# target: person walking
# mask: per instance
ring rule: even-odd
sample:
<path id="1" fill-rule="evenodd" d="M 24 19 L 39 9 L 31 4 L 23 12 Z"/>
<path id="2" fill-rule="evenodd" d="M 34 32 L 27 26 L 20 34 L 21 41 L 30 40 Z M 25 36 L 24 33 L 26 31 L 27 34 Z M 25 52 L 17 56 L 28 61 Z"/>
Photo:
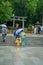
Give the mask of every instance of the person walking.
<path id="1" fill-rule="evenodd" d="M 19 34 L 16 33 L 16 32 L 19 28 L 19 24 L 17 22 L 15 27 L 17 28 L 14 30 L 14 34 L 15 40 L 18 36 L 19 38 Z"/>
<path id="2" fill-rule="evenodd" d="M 4 23 L 2 26 L 2 41 L 5 42 L 7 33 L 7 27 Z"/>

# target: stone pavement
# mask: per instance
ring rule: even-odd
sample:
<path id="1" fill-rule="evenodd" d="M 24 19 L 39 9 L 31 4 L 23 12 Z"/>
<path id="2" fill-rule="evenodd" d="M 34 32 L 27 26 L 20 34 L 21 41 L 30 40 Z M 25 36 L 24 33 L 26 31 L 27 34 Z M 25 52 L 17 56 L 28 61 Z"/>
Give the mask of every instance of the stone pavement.
<path id="1" fill-rule="evenodd" d="M 43 35 L 36 34 L 38 35 L 32 34 L 26 34 L 26 36 L 25 45 L 30 46 L 43 46 Z M 13 34 L 8 34 L 6 38 L 6 42 L 4 44 L 2 41 L 2 37 L 0 33 L 0 46 L 14 46 L 15 44 L 15 42 Z"/>
<path id="2" fill-rule="evenodd" d="M 43 65 L 43 47 L 22 47 L 10 46 L 0 46 L 0 65 Z"/>
<path id="3" fill-rule="evenodd" d="M 10 34 L 11 35 L 7 35 L 6 42 L 4 44 L 2 41 L 2 37 L 0 33 L 0 65 L 43 65 L 43 35 L 35 35 L 33 34 L 29 35 L 31 34 L 26 34 L 26 38 L 25 43 L 26 43 L 25 47 L 21 47 L 23 46 L 19 47 L 15 46 L 14 36 Z M 27 45 L 27 46 L 26 47 L 26 45 Z"/>

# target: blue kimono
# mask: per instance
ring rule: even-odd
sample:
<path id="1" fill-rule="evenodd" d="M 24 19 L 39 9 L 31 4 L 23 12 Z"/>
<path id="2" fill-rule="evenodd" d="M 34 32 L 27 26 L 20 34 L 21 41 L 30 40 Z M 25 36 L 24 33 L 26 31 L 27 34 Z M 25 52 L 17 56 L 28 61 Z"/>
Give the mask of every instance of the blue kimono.
<path id="1" fill-rule="evenodd" d="M 14 30 L 14 34 L 15 38 L 19 37 L 19 34 L 16 34 L 16 31 L 19 29 L 15 29 L 17 30 Z"/>
<path id="2" fill-rule="evenodd" d="M 23 32 L 21 32 L 20 35 L 22 41 L 21 44 L 23 47 L 25 44 L 26 34 Z M 24 36 L 22 36 L 23 33 Z"/>

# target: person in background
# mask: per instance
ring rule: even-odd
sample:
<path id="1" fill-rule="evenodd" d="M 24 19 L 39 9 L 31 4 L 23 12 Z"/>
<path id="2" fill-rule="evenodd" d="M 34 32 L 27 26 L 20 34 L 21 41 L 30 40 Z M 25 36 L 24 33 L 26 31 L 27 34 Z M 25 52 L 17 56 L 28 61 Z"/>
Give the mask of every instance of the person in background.
<path id="1" fill-rule="evenodd" d="M 39 26 L 35 25 L 34 30 L 34 34 L 38 34 L 38 27 Z"/>
<path id="2" fill-rule="evenodd" d="M 32 25 L 32 30 L 34 34 L 34 25 Z"/>
<path id="3" fill-rule="evenodd" d="M 17 28 L 14 30 L 14 34 L 15 38 L 19 37 L 19 34 L 16 34 L 16 32 L 19 28 L 19 24 L 17 22 L 15 27 Z"/>
<path id="4" fill-rule="evenodd" d="M 2 29 L 2 41 L 5 42 L 7 33 L 7 26 L 3 24 Z"/>
<path id="5" fill-rule="evenodd" d="M 34 34 L 36 34 L 36 24 L 34 27 Z"/>
<path id="6" fill-rule="evenodd" d="M 38 29 L 38 34 L 41 34 L 41 29 L 39 24 Z"/>

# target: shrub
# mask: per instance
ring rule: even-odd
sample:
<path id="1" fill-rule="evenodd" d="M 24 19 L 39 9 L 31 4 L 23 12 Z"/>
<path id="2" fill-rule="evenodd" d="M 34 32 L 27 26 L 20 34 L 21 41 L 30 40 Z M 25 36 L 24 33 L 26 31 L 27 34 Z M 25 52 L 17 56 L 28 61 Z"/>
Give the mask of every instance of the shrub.
<path id="1" fill-rule="evenodd" d="M 27 29 L 28 31 L 32 31 L 32 24 L 29 24 L 28 28 Z"/>
<path id="2" fill-rule="evenodd" d="M 10 27 L 12 26 L 8 27 L 9 30 L 15 30 L 15 27 Z"/>

